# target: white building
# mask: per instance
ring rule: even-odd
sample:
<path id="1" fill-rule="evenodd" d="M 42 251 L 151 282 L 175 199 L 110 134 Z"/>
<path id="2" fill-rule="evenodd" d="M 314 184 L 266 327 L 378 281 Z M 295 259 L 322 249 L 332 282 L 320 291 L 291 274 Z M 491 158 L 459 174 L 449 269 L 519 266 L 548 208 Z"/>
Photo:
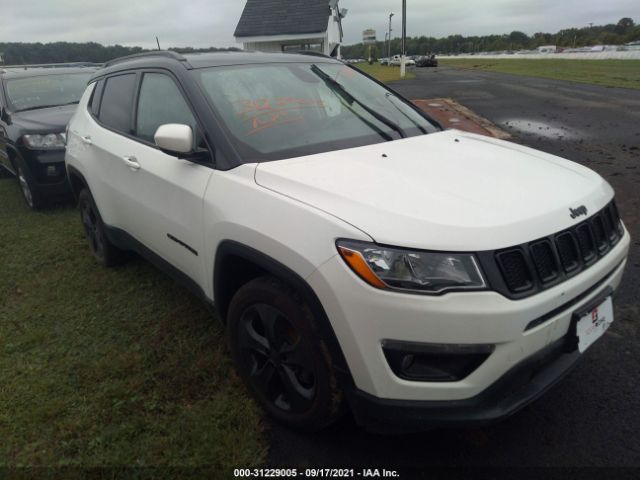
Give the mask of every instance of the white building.
<path id="1" fill-rule="evenodd" d="M 248 0 L 234 34 L 237 42 L 242 43 L 244 49 L 268 52 L 281 52 L 306 50 L 315 51 L 336 57 L 340 57 L 340 46 L 343 38 L 342 19 L 346 16 L 347 10 L 338 8 L 338 0 Z"/>

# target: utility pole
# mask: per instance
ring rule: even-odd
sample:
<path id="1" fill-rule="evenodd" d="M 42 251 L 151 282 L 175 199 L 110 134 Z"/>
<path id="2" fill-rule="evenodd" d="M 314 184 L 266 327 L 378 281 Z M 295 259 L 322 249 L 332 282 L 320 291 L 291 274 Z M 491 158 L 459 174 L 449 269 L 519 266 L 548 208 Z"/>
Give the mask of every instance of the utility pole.
<path id="1" fill-rule="evenodd" d="M 406 0 L 403 0 L 402 7 L 402 46 L 401 51 L 402 49 L 401 56 L 401 78 L 405 78 L 406 68 Z"/>
<path id="2" fill-rule="evenodd" d="M 389 27 L 388 36 L 389 40 L 388 47 L 388 61 L 387 65 L 389 66 L 389 65 L 391 58 L 391 41 L 392 23 L 392 18 L 394 15 L 394 13 L 390 13 L 389 18 Z"/>

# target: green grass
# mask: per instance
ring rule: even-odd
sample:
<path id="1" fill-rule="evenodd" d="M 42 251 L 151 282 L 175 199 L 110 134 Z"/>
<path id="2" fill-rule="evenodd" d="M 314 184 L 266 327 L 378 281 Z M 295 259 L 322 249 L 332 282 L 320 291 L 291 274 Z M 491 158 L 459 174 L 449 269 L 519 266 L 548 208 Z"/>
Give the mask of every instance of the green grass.
<path id="1" fill-rule="evenodd" d="M 372 66 L 367 63 L 361 63 L 354 65 L 355 67 L 377 79 L 379 81 L 385 83 L 402 80 L 400 76 L 400 67 L 382 65 L 375 61 Z M 406 80 L 415 78 L 415 74 L 407 68 L 405 79 Z"/>
<path id="2" fill-rule="evenodd" d="M 266 453 L 259 412 L 234 372 L 227 350 L 223 330 L 199 301 L 142 260 L 136 259 L 121 267 L 110 270 L 99 267 L 90 255 L 76 211 L 70 207 L 35 213 L 27 211 L 15 180 L 0 178 L 0 467 L 38 466 L 107 467 L 173 467 L 186 470 L 158 470 L 154 476 L 183 477 L 192 467 L 205 468 L 211 478 L 234 467 L 245 467 L 263 464 Z"/>
<path id="3" fill-rule="evenodd" d="M 613 87 L 619 87 L 640 89 L 640 60 L 584 60 L 562 59 L 519 59 L 515 58 L 503 59 L 485 59 L 480 57 L 471 59 L 439 59 L 440 66 L 448 66 L 468 69 L 493 71 L 512 74 L 532 76 Z"/>

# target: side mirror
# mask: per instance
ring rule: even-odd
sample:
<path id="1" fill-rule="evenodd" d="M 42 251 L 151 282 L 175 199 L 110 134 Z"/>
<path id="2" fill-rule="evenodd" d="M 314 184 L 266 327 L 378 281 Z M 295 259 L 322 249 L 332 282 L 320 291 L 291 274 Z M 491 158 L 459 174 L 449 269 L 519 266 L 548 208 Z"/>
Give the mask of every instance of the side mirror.
<path id="1" fill-rule="evenodd" d="M 186 154 L 193 151 L 193 132 L 190 126 L 181 124 L 165 124 L 158 127 L 158 128 L 154 136 L 155 144 L 162 150 L 168 153 Z"/>

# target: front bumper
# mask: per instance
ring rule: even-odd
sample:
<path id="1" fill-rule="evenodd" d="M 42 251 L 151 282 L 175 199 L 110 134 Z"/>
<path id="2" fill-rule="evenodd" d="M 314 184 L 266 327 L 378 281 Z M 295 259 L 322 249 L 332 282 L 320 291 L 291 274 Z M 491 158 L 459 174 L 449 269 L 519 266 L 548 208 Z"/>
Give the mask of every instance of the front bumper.
<path id="1" fill-rule="evenodd" d="M 37 188 L 39 194 L 48 198 L 56 198 L 70 196 L 71 190 L 67 180 L 64 159 L 64 150 L 37 150 L 22 148 L 20 152 L 22 158 L 26 164 L 32 179 L 35 183 L 34 188 Z"/>
<path id="2" fill-rule="evenodd" d="M 558 340 L 512 368 L 497 381 L 477 396 L 468 399 L 447 401 L 421 401 L 380 399 L 356 389 L 346 391 L 351 409 L 358 424 L 375 432 L 404 432 L 419 431 L 430 428 L 483 426 L 505 419 L 536 399 L 558 382 L 572 370 L 580 356 L 577 349 L 567 353 L 568 338 Z"/>
<path id="3" fill-rule="evenodd" d="M 626 230 L 624 236 L 608 254 L 590 268 L 554 287 L 524 299 L 511 300 L 495 292 L 474 292 L 454 293 L 433 297 L 376 290 L 357 278 L 340 258 L 334 258 L 317 269 L 308 279 L 324 306 L 347 362 L 354 384 L 348 396 L 357 418 L 366 425 L 370 419 L 387 420 L 396 423 L 405 420 L 409 424 L 448 425 L 489 422 L 509 415 L 537 397 L 566 373 L 577 359 L 577 353 L 555 352 L 559 344 L 564 344 L 574 314 L 607 289 L 614 290 L 619 285 L 625 265 L 630 239 Z M 460 381 L 450 382 L 409 381 L 395 376 L 384 355 L 382 345 L 387 340 L 431 344 L 495 345 L 493 352 L 476 370 Z M 513 390 L 511 381 L 527 378 L 527 386 Z"/>

